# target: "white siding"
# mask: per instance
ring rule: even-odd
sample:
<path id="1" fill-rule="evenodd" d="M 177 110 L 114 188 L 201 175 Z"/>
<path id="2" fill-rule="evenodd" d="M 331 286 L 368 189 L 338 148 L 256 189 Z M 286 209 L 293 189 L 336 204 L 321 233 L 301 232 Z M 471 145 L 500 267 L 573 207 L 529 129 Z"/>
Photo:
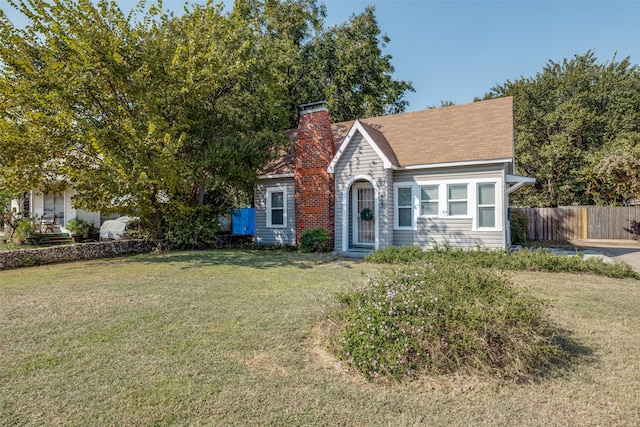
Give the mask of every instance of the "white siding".
<path id="1" fill-rule="evenodd" d="M 64 198 L 64 220 L 60 221 L 60 226 L 65 227 L 68 222 L 72 219 L 82 219 L 90 223 L 92 222 L 99 228 L 101 224 L 101 214 L 98 212 L 90 212 L 74 208 L 72 204 L 73 199 L 72 198 L 75 194 L 75 190 L 70 187 L 59 196 Z M 31 213 L 39 217 L 45 213 L 45 208 L 44 203 L 45 195 L 34 190 L 31 201 Z"/>
<path id="2" fill-rule="evenodd" d="M 335 219 L 336 223 L 335 244 L 336 250 L 341 250 L 346 238 L 347 248 L 349 248 L 351 240 L 350 189 L 354 182 L 361 181 L 370 181 L 377 189 L 378 204 L 377 209 L 378 213 L 376 217 L 378 234 L 378 247 L 382 248 L 391 245 L 391 238 L 388 219 L 389 215 L 389 205 L 394 206 L 389 198 L 390 174 L 384 167 L 383 161 L 376 153 L 370 144 L 360 134 L 356 133 L 334 168 L 336 188 L 335 209 Z M 345 228 L 349 236 L 343 236 Z"/>
<path id="3" fill-rule="evenodd" d="M 93 223 L 98 229 L 101 225 L 101 214 L 98 212 L 88 212 L 83 210 L 77 209 L 76 211 L 75 209 L 76 217 L 76 218 L 85 220 L 89 224 Z"/>
<path id="4" fill-rule="evenodd" d="M 501 248 L 506 246 L 508 223 L 506 219 L 507 201 L 505 194 L 504 169 L 501 165 L 491 167 L 479 167 L 429 170 L 409 171 L 397 171 L 394 175 L 394 183 L 431 183 L 446 182 L 453 180 L 476 182 L 484 180 L 499 180 L 499 184 L 496 189 L 496 197 L 503 220 L 498 226 L 499 230 L 491 231 L 473 229 L 473 219 L 477 214 L 474 200 L 468 199 L 468 208 L 469 216 L 464 218 L 446 217 L 435 218 L 429 217 L 417 217 L 415 230 L 394 230 L 393 244 L 398 246 L 407 245 L 418 245 L 424 247 L 429 247 L 436 243 L 441 244 L 448 243 L 455 247 L 474 247 L 481 246 L 491 248 Z"/>
<path id="5" fill-rule="evenodd" d="M 448 243 L 454 247 L 460 247 L 467 248 L 480 246 L 490 248 L 500 248 L 504 247 L 504 232 L 490 232 L 472 231 L 471 219 L 467 218 L 463 219 L 444 219 L 418 218 L 417 227 L 417 231 L 409 230 L 395 230 L 394 235 L 394 245 L 398 246 L 417 245 L 425 248 L 433 246 L 434 243 L 443 244 Z"/>
<path id="6" fill-rule="evenodd" d="M 255 236 L 257 244 L 276 245 L 296 245 L 295 218 L 294 187 L 294 182 L 293 178 L 283 178 L 281 179 L 262 179 L 257 182 L 255 189 L 256 236 Z M 284 228 L 267 228 L 267 219 L 266 208 L 267 206 L 266 193 L 268 187 L 282 187 L 286 189 L 287 203 L 286 224 Z"/>

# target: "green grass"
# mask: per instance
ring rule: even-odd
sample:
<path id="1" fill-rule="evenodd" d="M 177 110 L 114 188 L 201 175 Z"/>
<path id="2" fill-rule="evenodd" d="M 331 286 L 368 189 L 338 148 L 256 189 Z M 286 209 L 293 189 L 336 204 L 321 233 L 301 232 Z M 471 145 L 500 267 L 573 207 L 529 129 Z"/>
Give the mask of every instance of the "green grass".
<path id="1" fill-rule="evenodd" d="M 640 417 L 640 328 L 640 287 L 635 280 L 559 273 L 518 273 L 511 276 L 516 284 L 529 287 L 535 295 L 554 300 L 551 316 L 571 340 L 574 360 L 550 376 L 525 384 L 459 376 L 420 378 L 406 384 L 372 383 L 344 370 L 327 352 L 322 327 L 318 326 L 327 294 L 341 290 L 350 283 L 362 283 L 378 266 L 326 256 L 264 251 L 205 251 L 159 254 L 0 271 L 0 426 L 80 425 L 84 426 L 127 425 L 382 425 L 502 425 L 506 426 L 633 425 Z"/>

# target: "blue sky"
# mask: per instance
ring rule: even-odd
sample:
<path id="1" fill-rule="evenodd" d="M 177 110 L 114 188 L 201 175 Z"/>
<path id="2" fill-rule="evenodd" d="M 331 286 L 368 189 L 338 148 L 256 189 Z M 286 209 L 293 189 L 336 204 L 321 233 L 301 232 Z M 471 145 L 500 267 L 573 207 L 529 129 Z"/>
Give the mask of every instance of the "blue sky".
<path id="1" fill-rule="evenodd" d="M 600 62 L 610 62 L 616 52 L 618 60 L 629 56 L 633 64 L 640 63 L 640 1 L 422 1 L 418 0 L 356 1 L 325 0 L 330 22 L 344 21 L 353 13 L 360 13 L 367 4 L 375 4 L 378 21 L 381 28 L 391 39 L 385 51 L 392 55 L 397 78 L 412 81 L 417 91 L 406 98 L 410 101 L 409 111 L 419 110 L 432 105 L 439 106 L 441 101 L 450 100 L 459 104 L 473 101 L 474 97 L 481 97 L 494 86 L 521 77 L 534 77 L 550 59 L 557 62 L 592 49 Z"/>
<path id="2" fill-rule="evenodd" d="M 417 92 L 408 94 L 409 105 L 407 112 L 440 105 L 441 101 L 449 100 L 459 104 L 473 101 L 474 97 L 481 97 L 494 86 L 521 77 L 534 77 L 550 59 L 556 62 L 593 50 L 600 62 L 610 62 L 616 52 L 618 60 L 629 56 L 633 64 L 640 63 L 640 1 L 515 1 L 351 0 L 324 0 L 328 14 L 327 25 L 344 22 L 353 14 L 361 13 L 368 4 L 375 4 L 380 29 L 392 39 L 385 49 L 385 53 L 392 55 L 397 79 L 412 81 Z M 180 12 L 183 0 L 164 0 L 164 6 Z M 131 7 L 136 1 L 118 0 L 123 8 Z M 6 0 L 0 0 L 0 8 L 7 12 Z"/>

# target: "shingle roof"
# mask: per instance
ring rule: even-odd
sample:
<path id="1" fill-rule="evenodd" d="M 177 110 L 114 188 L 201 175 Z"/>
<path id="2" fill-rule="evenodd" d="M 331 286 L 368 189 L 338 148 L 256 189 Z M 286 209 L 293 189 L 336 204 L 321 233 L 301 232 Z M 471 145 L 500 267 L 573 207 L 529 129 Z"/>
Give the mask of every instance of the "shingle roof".
<path id="1" fill-rule="evenodd" d="M 392 164 L 399 167 L 484 160 L 513 158 L 513 97 L 505 97 L 496 99 L 455 106 L 363 119 L 359 120 L 368 134 Z M 266 169 L 265 174 L 288 173 L 293 172 L 292 157 L 286 155 Z M 355 121 L 332 124 L 337 152 Z M 290 134 L 295 138 L 295 131 Z"/>

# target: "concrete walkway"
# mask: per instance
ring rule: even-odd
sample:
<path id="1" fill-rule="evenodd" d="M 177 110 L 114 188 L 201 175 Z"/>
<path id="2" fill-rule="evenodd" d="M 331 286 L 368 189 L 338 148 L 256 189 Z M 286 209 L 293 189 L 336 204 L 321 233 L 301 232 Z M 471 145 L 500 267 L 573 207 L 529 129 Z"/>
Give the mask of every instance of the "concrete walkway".
<path id="1" fill-rule="evenodd" d="M 602 254 L 614 260 L 622 261 L 628 264 L 638 272 L 640 272 L 640 242 L 633 240 L 573 240 L 569 242 L 587 253 L 586 251 L 594 251 Z"/>

